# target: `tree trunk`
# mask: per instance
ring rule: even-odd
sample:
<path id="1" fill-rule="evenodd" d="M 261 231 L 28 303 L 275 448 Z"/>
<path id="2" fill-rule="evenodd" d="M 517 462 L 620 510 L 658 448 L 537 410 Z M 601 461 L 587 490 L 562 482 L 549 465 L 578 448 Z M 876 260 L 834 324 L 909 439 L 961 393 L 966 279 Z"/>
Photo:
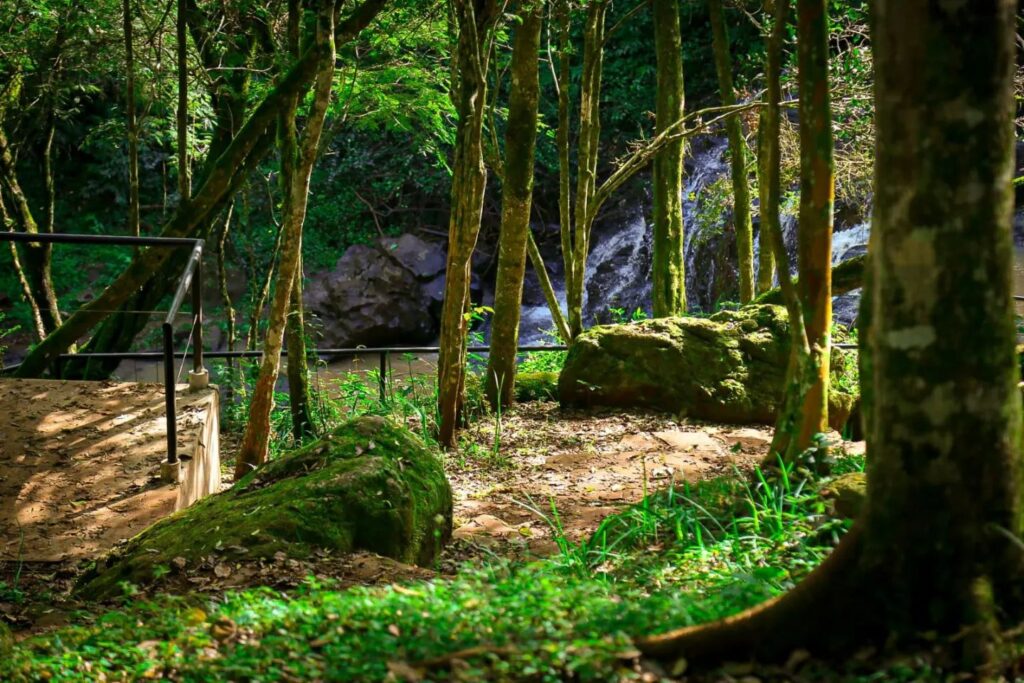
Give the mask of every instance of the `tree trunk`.
<path id="1" fill-rule="evenodd" d="M 652 305 L 655 318 L 686 314 L 684 242 L 685 230 L 682 205 L 684 140 L 680 139 L 667 144 L 655 157 L 653 171 L 654 195 L 654 224 L 652 278 Z M 684 113 L 683 65 L 678 2 L 674 0 L 653 0 L 653 17 L 657 72 L 656 132 L 661 133 L 681 119 Z"/>
<path id="2" fill-rule="evenodd" d="M 771 240 L 772 228 L 768 223 L 779 220 L 778 207 L 778 194 L 774 198 L 775 203 L 772 207 L 773 198 L 769 189 L 770 173 L 768 166 L 768 154 L 766 147 L 769 143 L 766 128 L 766 109 L 760 113 L 757 137 L 757 173 L 760 213 L 760 225 L 758 233 L 759 246 L 756 285 L 756 294 L 761 295 L 772 289 L 775 275 L 775 263 Z M 776 135 L 776 145 L 779 143 Z"/>
<path id="3" fill-rule="evenodd" d="M 832 316 L 831 261 L 834 190 L 835 184 L 828 63 L 829 58 L 827 0 L 797 0 L 801 170 L 798 248 L 799 287 L 808 337 L 817 374 L 806 395 L 801 426 L 797 436 L 801 448 L 810 446 L 814 435 L 827 431 L 827 404 Z"/>
<path id="4" fill-rule="evenodd" d="M 600 102 L 605 34 L 605 21 L 609 0 L 594 0 L 588 4 L 583 39 L 583 59 L 580 94 L 580 117 L 577 150 L 577 176 L 575 204 L 573 214 L 572 288 L 567 290 L 568 315 L 570 331 L 574 339 L 583 331 L 582 310 L 587 259 L 589 252 L 590 234 L 594 213 L 590 208 L 597 190 L 597 170 L 599 155 L 600 123 Z"/>
<path id="5" fill-rule="evenodd" d="M 301 258 L 292 288 L 291 299 L 287 325 L 287 350 L 288 354 L 287 373 L 289 388 L 289 403 L 292 422 L 292 431 L 296 444 L 301 444 L 314 433 L 314 424 L 312 419 L 309 376 L 302 296 L 303 288 L 303 277 Z"/>
<path id="6" fill-rule="evenodd" d="M 725 123 L 728 136 L 733 194 L 733 218 L 737 242 L 740 297 L 741 303 L 749 303 L 754 296 L 753 237 L 750 209 L 749 187 L 746 167 L 747 151 L 741 121 L 738 117 L 730 117 Z M 733 81 L 729 40 L 722 7 L 722 0 L 707 0 L 712 30 L 713 48 L 722 104 L 727 107 L 736 103 Z"/>
<path id="7" fill-rule="evenodd" d="M 480 228 L 487 173 L 483 162 L 483 125 L 487 83 L 488 45 L 496 11 L 491 0 L 451 0 L 458 33 L 454 69 L 453 98 L 458 116 L 453 174 L 444 303 L 442 307 L 438 377 L 439 442 L 446 447 L 454 447 L 456 429 L 462 417 L 469 296 L 471 262 Z"/>
<path id="8" fill-rule="evenodd" d="M 1018 540 L 1022 531 L 1020 479 L 1020 403 L 1012 293 L 1013 129 L 1014 3 L 1007 0 L 984 0 L 963 5 L 886 0 L 876 3 L 876 192 L 873 226 L 870 348 L 873 384 L 865 561 L 885 572 L 890 594 L 882 609 L 894 632 L 934 630 L 949 634 L 966 627 L 967 641 L 988 637 L 989 620 L 995 620 L 993 598 L 1007 617 L 1019 616 L 1022 558 Z"/>
<path id="9" fill-rule="evenodd" d="M 28 243 L 24 245 L 24 265 L 25 273 L 35 303 L 47 334 L 59 327 L 62 322 L 57 300 L 51 277 L 52 246 L 48 244 Z M 6 191 L 13 204 L 13 214 L 14 224 L 20 228 L 20 232 L 36 234 L 40 231 L 27 198 L 18 179 L 14 158 L 4 131 L 0 127 L 0 188 Z"/>
<path id="10" fill-rule="evenodd" d="M 510 404 L 513 398 L 522 296 L 525 274 L 534 178 L 534 165 L 539 103 L 539 53 L 543 3 L 526 1 L 519 10 L 520 23 L 516 29 L 512 55 L 508 121 L 505 138 L 505 170 L 502 189 L 502 214 L 499 241 L 499 256 L 495 290 L 490 349 L 486 379 L 486 394 L 493 406 Z"/>
<path id="11" fill-rule="evenodd" d="M 176 115 L 177 137 L 178 175 L 178 186 L 181 204 L 185 204 L 189 201 L 191 194 L 191 184 L 189 163 L 188 116 L 188 84 L 187 39 L 188 28 L 187 19 L 187 0 L 178 0 L 177 7 L 176 39 L 177 75 L 177 110 Z"/>
<path id="12" fill-rule="evenodd" d="M 1014 1 L 996 0 L 956 4 L 880 0 L 875 5 L 876 198 L 871 250 L 869 347 L 871 351 L 870 398 L 871 428 L 868 432 L 867 504 L 863 516 L 826 561 L 789 593 L 756 608 L 715 623 L 639 640 L 640 649 L 650 655 L 692 660 L 764 658 L 783 659 L 799 648 L 847 652 L 862 644 L 921 642 L 952 649 L 981 681 L 999 677 L 999 661 L 991 661 L 1002 629 L 1018 626 L 1023 613 L 1022 590 L 1021 412 L 1012 293 Z"/>
<path id="13" fill-rule="evenodd" d="M 139 169 L 138 165 L 139 153 L 138 147 L 139 137 L 136 113 L 135 68 L 133 36 L 133 24 L 130 0 L 123 0 L 123 26 L 126 63 L 126 121 L 128 149 L 129 193 L 128 226 L 128 234 L 138 236 L 140 231 Z"/>
<path id="14" fill-rule="evenodd" d="M 309 182 L 330 97 L 333 82 L 335 54 L 333 1 L 318 0 L 315 36 L 315 48 L 318 56 L 313 101 L 301 139 L 296 145 L 284 140 L 282 147 L 282 157 L 291 152 L 297 155 L 283 164 L 294 164 L 282 215 L 282 246 L 276 286 L 270 310 L 261 366 L 251 400 L 248 420 L 236 462 L 235 474 L 236 480 L 265 461 L 269 450 L 270 419 L 273 406 L 274 388 L 280 371 L 280 361 L 293 285 L 298 276 L 301 253 L 301 235 L 308 200 Z M 294 131 L 294 117 L 292 115 L 289 127 Z M 295 134 L 286 132 L 285 138 Z"/>

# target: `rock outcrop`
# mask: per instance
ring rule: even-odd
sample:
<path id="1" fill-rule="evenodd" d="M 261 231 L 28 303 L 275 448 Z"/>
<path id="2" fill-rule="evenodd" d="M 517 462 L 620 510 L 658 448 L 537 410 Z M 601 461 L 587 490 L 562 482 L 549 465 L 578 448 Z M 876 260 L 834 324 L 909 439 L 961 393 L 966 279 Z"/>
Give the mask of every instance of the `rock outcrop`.
<path id="1" fill-rule="evenodd" d="M 272 558 L 279 553 L 299 559 L 308 558 L 319 550 L 341 553 L 365 549 L 403 562 L 430 565 L 452 532 L 452 493 L 438 453 L 405 428 L 380 417 L 368 416 L 350 420 L 326 437 L 257 468 L 227 491 L 208 497 L 154 525 L 103 560 L 79 582 L 78 595 L 99 599 L 119 594 L 121 581 L 139 585 L 151 584 L 174 566 L 189 567 L 214 554 L 227 561 Z"/>
<path id="2" fill-rule="evenodd" d="M 445 253 L 443 247 L 410 234 L 395 238 L 381 238 L 374 246 L 356 245 L 348 248 L 331 272 L 317 274 L 306 289 L 305 298 L 319 347 L 339 348 L 401 344 L 427 344 L 435 339 L 439 329 L 438 321 L 443 292 Z"/>
<path id="3" fill-rule="evenodd" d="M 742 424 L 773 424 L 780 406 L 790 347 L 788 321 L 784 307 L 754 304 L 735 311 L 723 311 L 707 318 L 687 317 L 656 319 L 624 325 L 598 326 L 584 333 L 571 347 L 559 380 L 559 397 L 563 404 L 626 407 L 648 407 L 677 412 L 696 419 Z M 850 353 L 834 348 L 832 357 L 833 387 L 830 397 L 830 425 L 840 430 L 856 404 L 856 396 L 843 392 L 843 387 L 857 386 L 852 376 L 856 366 Z"/>

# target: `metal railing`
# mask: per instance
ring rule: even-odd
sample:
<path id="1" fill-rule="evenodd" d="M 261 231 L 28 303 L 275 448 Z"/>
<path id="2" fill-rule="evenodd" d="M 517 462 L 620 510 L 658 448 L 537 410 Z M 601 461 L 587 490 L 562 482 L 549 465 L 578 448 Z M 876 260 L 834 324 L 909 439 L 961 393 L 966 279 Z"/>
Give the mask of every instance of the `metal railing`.
<path id="1" fill-rule="evenodd" d="M 190 384 L 204 385 L 208 376 L 203 366 L 202 257 L 204 241 L 200 239 L 132 236 L 88 235 L 60 233 L 30 233 L 0 232 L 0 241 L 39 244 L 70 244 L 140 246 L 167 248 L 191 247 L 191 251 L 183 273 L 179 278 L 174 298 L 162 324 L 163 351 L 153 354 L 162 359 L 164 366 L 164 390 L 166 417 L 167 462 L 171 465 L 178 463 L 176 421 L 176 392 L 177 378 L 174 365 L 176 354 L 184 358 L 186 353 L 178 354 L 174 352 L 173 324 L 178 315 L 187 293 L 191 290 L 192 316 L 189 339 L 193 349 L 193 370 L 190 376 Z M 60 360 L 79 358 L 99 358 L 122 359 L 130 353 L 76 353 L 60 355 Z M 161 311 L 145 311 L 145 313 L 158 313 Z"/>

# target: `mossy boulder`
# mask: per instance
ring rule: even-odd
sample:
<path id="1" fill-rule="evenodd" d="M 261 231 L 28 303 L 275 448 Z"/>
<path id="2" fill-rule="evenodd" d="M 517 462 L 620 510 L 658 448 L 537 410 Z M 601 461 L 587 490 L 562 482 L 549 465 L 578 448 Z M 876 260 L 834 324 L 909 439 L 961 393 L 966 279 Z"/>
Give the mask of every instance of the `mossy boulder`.
<path id="1" fill-rule="evenodd" d="M 558 400 L 558 392 L 559 372 L 538 371 L 536 372 L 525 372 L 517 373 L 515 384 L 515 401 L 520 402 L 543 401 L 553 401 Z"/>
<path id="2" fill-rule="evenodd" d="M 578 338 L 570 349 L 559 381 L 559 397 L 564 406 L 652 407 L 703 420 L 744 424 L 773 424 L 781 403 L 790 347 L 788 317 L 783 307 L 771 305 L 750 305 L 735 311 L 722 311 L 707 318 L 683 317 L 652 319 L 636 323 L 593 327 Z M 857 397 L 839 389 L 857 384 L 851 376 L 857 366 L 849 352 L 834 348 L 832 358 L 832 386 L 830 397 L 830 426 L 841 430 L 855 406 Z"/>
<path id="3" fill-rule="evenodd" d="M 352 419 L 322 439 L 261 466 L 237 482 L 231 489 L 207 498 L 155 524 L 102 561 L 80 581 L 78 593 L 84 597 L 106 597 L 117 594 L 122 580 L 144 586 L 173 567 L 188 568 L 213 555 L 228 561 L 272 558 L 279 552 L 300 560 L 324 549 L 339 553 L 367 550 L 408 563 L 430 565 L 452 532 L 452 491 L 443 469 L 440 455 L 407 429 L 380 417 L 369 416 Z"/>

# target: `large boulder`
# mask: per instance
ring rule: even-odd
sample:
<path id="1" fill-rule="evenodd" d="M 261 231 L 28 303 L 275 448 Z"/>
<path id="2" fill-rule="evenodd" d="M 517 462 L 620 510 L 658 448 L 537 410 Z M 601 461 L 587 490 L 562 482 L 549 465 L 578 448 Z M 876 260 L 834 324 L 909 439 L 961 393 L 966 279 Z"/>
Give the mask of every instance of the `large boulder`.
<path id="1" fill-rule="evenodd" d="M 430 312 L 439 308 L 439 300 L 443 295 L 444 251 L 442 246 L 408 234 L 397 238 L 382 238 L 374 245 L 356 245 L 348 248 L 331 272 L 315 274 L 306 289 L 305 300 L 308 309 L 313 313 L 320 337 L 316 344 L 321 347 L 344 348 L 362 345 L 424 344 L 433 341 L 439 331 L 438 318 Z"/>
<path id="2" fill-rule="evenodd" d="M 708 318 L 686 317 L 654 319 L 632 324 L 594 327 L 581 335 L 571 347 L 559 380 L 559 396 L 562 404 L 628 407 L 650 407 L 680 413 L 694 418 L 720 422 L 773 424 L 780 407 L 790 347 L 788 320 L 784 307 L 754 304 L 735 311 L 723 311 Z M 855 384 L 850 375 L 856 366 L 846 352 L 833 348 L 833 390 L 830 396 L 830 425 L 841 430 L 857 400 L 840 389 Z"/>
<path id="3" fill-rule="evenodd" d="M 84 597 L 108 597 L 117 594 L 122 580 L 145 586 L 173 567 L 192 567 L 213 554 L 227 561 L 274 558 L 279 552 L 296 559 L 308 558 L 325 549 L 337 553 L 365 549 L 403 562 L 430 565 L 452 532 L 452 492 L 443 470 L 440 454 L 408 430 L 381 417 L 367 416 L 350 420 L 326 437 L 257 468 L 226 491 L 206 498 L 154 525 L 102 561 L 82 579 L 78 592 Z"/>

